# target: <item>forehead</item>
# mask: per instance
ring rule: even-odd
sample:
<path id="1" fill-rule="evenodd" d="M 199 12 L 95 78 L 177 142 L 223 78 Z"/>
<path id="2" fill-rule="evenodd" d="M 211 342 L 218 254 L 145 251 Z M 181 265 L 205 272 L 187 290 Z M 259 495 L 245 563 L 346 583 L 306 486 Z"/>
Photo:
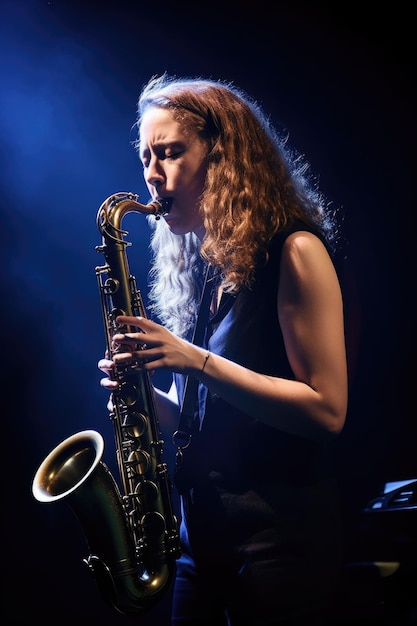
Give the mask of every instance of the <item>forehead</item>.
<path id="1" fill-rule="evenodd" d="M 177 141 L 182 138 L 187 134 L 184 128 L 175 118 L 171 110 L 158 107 L 151 107 L 143 115 L 141 120 L 139 129 L 140 143 L 168 143 L 173 141 Z"/>

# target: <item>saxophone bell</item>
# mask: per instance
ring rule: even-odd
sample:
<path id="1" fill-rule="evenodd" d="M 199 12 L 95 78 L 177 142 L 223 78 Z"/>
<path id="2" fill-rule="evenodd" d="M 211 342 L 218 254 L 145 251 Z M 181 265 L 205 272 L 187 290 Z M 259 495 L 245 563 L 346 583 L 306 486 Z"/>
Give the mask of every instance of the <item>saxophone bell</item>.
<path id="1" fill-rule="evenodd" d="M 97 431 L 88 430 L 77 433 L 65 440 L 50 452 L 39 467 L 33 480 L 32 492 L 36 500 L 40 502 L 54 502 L 71 496 L 93 473 L 101 459 L 104 449 L 104 439 Z"/>

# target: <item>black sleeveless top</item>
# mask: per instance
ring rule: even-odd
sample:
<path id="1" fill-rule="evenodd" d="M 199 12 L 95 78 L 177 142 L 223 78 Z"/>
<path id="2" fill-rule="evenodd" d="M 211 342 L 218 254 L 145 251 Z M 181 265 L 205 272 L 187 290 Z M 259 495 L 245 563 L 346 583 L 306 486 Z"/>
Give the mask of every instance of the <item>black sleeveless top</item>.
<path id="1" fill-rule="evenodd" d="M 191 445 L 184 452 L 184 464 L 177 479 L 183 494 L 182 540 L 196 561 L 205 567 L 210 563 L 215 567 L 221 561 L 229 566 L 245 546 L 251 545 L 254 550 L 261 538 L 272 546 L 278 546 L 283 560 L 288 562 L 288 551 L 304 551 L 306 559 L 326 561 L 320 539 L 329 543 L 337 528 L 337 496 L 326 459 L 326 447 L 298 436 L 291 435 L 262 423 L 262 414 L 254 418 L 235 408 L 200 384 L 199 389 L 199 402 Z M 278 233 L 270 243 L 268 263 L 257 270 L 253 287 L 241 290 L 236 296 L 224 294 L 217 312 L 208 322 L 205 343 L 209 350 L 254 371 L 294 380 L 294 375 L 287 358 L 277 313 L 277 302 L 282 246 L 292 229 Z M 182 397 L 185 382 L 181 375 L 175 375 L 178 394 Z"/>

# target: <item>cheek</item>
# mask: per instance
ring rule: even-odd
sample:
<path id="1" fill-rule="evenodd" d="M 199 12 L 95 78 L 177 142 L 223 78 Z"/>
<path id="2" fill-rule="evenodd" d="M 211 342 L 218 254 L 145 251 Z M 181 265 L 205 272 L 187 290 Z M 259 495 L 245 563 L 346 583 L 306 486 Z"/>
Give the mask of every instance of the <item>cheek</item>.
<path id="1" fill-rule="evenodd" d="M 193 183 L 193 187 L 194 189 L 196 194 L 199 195 L 202 193 L 204 187 L 206 176 L 206 169 L 205 165 L 201 165 L 194 173 L 192 177 Z"/>

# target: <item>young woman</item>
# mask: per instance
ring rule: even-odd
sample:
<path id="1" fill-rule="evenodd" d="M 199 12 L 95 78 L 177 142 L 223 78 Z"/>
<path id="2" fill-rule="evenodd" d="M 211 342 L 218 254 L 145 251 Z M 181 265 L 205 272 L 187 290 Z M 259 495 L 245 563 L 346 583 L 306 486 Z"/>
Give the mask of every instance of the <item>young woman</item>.
<path id="1" fill-rule="evenodd" d="M 113 337 L 130 350 L 99 361 L 99 368 L 107 375 L 100 383 L 111 392 L 118 384 L 108 376 L 115 364 L 129 364 L 147 371 L 166 369 L 173 372 L 173 385 L 168 394 L 155 389 L 161 425 L 171 433 L 176 431 L 186 378 L 199 381 L 191 443 L 183 452 L 183 462 L 178 479 L 182 508 L 181 537 L 183 553 L 178 562 L 173 599 L 172 625 L 243 626 L 323 624 L 340 565 L 341 543 L 337 488 L 327 459 L 328 447 L 344 426 L 347 408 L 347 376 L 342 295 L 333 259 L 336 227 L 323 196 L 310 179 L 308 167 L 275 130 L 259 106 L 234 85 L 215 80 L 177 79 L 165 75 L 151 79 L 141 92 L 138 108 L 137 146 L 151 198 L 164 200 L 171 208 L 163 218 L 152 221 L 153 266 L 150 275 L 150 319 L 122 317 L 117 321 L 138 328 L 138 332 Z M 211 305 L 200 346 L 191 341 L 207 266 L 211 271 L 209 282 Z"/>

